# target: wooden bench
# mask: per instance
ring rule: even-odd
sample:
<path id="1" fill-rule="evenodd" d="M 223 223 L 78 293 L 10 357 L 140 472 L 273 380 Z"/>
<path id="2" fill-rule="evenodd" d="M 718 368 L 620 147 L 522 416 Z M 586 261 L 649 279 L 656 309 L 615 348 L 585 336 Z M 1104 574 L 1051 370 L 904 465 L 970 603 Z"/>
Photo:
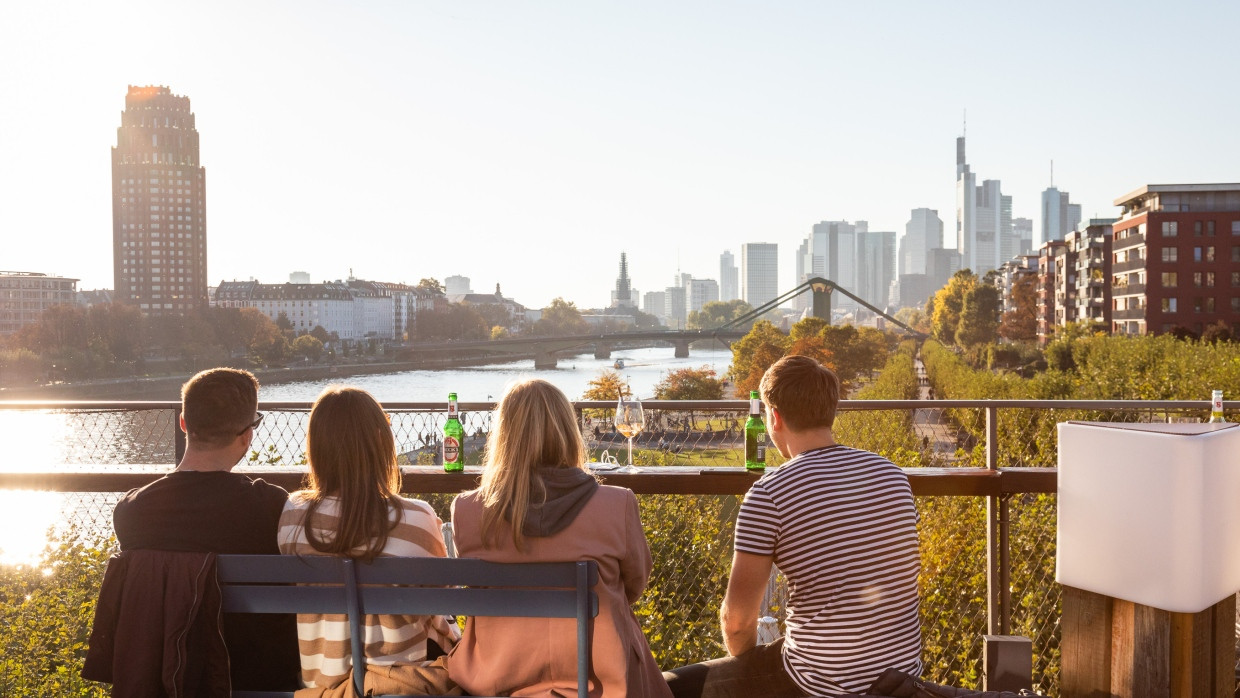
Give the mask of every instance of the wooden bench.
<path id="1" fill-rule="evenodd" d="M 469 559 L 379 557 L 369 564 L 331 556 L 221 555 L 217 559 L 217 577 L 221 586 L 224 613 L 292 613 L 347 614 L 351 632 L 351 654 L 354 668 L 366 665 L 360 631 L 366 614 L 400 614 L 576 618 L 578 696 L 587 698 L 591 663 L 591 622 L 598 612 L 597 596 L 591 590 L 598 576 L 596 561 L 506 564 Z M 233 690 L 234 698 L 292 698 L 293 692 Z M 358 695 L 366 695 L 362 689 L 365 672 L 353 671 L 353 679 Z"/>

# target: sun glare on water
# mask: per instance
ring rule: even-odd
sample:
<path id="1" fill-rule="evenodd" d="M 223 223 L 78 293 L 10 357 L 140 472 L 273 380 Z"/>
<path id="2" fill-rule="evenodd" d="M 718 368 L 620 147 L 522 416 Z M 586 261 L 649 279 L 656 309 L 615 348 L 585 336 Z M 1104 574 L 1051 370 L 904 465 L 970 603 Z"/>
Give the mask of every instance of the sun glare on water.
<path id="1" fill-rule="evenodd" d="M 48 534 L 51 529 L 65 524 L 63 506 L 65 497 L 62 493 L 18 490 L 0 490 L 0 565 L 36 564 L 48 542 Z M 11 472 L 52 470 L 63 469 L 66 458 L 64 443 L 71 434 L 71 428 L 64 419 L 50 416 L 44 411 L 0 411 L 0 443 L 5 444 L 0 470 Z"/>
<path id="2" fill-rule="evenodd" d="M 41 554 L 48 542 L 48 531 L 57 524 L 62 512 L 63 495 L 59 493 L 20 491 L 0 491 L 0 565 L 29 565 L 38 563 Z"/>

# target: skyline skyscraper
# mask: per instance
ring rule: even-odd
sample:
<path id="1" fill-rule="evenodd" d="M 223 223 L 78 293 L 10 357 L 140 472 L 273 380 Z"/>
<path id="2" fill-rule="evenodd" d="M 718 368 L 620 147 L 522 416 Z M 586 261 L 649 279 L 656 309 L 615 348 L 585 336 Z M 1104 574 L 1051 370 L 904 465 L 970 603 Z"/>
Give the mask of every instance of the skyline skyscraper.
<path id="1" fill-rule="evenodd" d="M 896 235 L 895 231 L 868 231 L 858 235 L 857 264 L 857 276 L 856 287 L 849 289 L 873 305 L 882 308 L 888 305 L 892 283 L 896 278 L 897 252 Z"/>
<path id="2" fill-rule="evenodd" d="M 1027 255 L 1031 254 L 1034 248 L 1033 235 L 1033 223 L 1031 219 L 1021 217 L 1012 219 L 1012 234 L 1017 240 L 1020 251 L 1017 255 Z"/>
<path id="3" fill-rule="evenodd" d="M 926 274 L 928 253 L 930 249 L 941 248 L 943 244 L 943 223 L 936 210 L 927 208 L 917 208 L 910 211 L 910 218 L 905 227 L 905 234 L 900 238 L 898 274 Z"/>
<path id="4" fill-rule="evenodd" d="M 745 301 L 755 308 L 774 300 L 778 294 L 778 245 L 774 243 L 744 243 L 741 248 L 741 292 Z"/>
<path id="5" fill-rule="evenodd" d="M 956 234 L 954 247 L 961 257 L 962 263 L 967 266 L 972 263 L 977 245 L 976 234 L 976 175 L 971 171 L 966 158 L 966 139 L 963 135 L 957 139 L 956 188 Z"/>
<path id="6" fill-rule="evenodd" d="M 1012 196 L 1002 194 L 1000 180 L 984 180 L 981 186 L 976 186 L 976 176 L 967 164 L 965 136 L 957 137 L 957 221 L 956 250 L 960 253 L 963 265 L 980 276 L 1020 253 L 1020 241 L 1012 234 Z"/>
<path id="7" fill-rule="evenodd" d="M 199 159 L 199 136 L 188 97 L 173 94 L 168 87 L 129 86 L 115 146 L 112 151 L 113 263 L 116 301 L 136 305 L 145 314 L 178 314 L 208 305 L 205 193 L 205 169 Z"/>
<path id="8" fill-rule="evenodd" d="M 734 255 L 729 251 L 725 250 L 720 256 L 720 296 L 719 300 L 725 302 L 740 298 L 739 281 L 739 274 Z"/>
<path id="9" fill-rule="evenodd" d="M 1075 230 L 1081 221 L 1081 205 L 1070 203 L 1070 193 L 1058 191 L 1053 185 L 1042 192 L 1041 198 L 1042 212 L 1040 245 L 1052 241 L 1063 241 L 1067 233 Z"/>

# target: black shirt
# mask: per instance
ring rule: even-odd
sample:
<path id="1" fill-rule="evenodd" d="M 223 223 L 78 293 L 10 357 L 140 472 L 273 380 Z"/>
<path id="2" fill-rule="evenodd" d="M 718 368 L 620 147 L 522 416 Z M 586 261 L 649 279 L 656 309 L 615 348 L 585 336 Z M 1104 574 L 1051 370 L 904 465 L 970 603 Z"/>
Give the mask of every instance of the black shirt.
<path id="1" fill-rule="evenodd" d="M 231 554 L 279 554 L 276 538 L 279 519 L 288 495 L 284 489 L 264 481 L 229 472 L 175 471 L 141 488 L 128 492 L 115 507 L 113 518 L 115 532 L 122 550 L 146 549 Z M 223 633 L 229 650 L 233 689 L 290 690 L 297 688 L 300 668 L 295 621 L 293 615 L 224 614 Z"/>

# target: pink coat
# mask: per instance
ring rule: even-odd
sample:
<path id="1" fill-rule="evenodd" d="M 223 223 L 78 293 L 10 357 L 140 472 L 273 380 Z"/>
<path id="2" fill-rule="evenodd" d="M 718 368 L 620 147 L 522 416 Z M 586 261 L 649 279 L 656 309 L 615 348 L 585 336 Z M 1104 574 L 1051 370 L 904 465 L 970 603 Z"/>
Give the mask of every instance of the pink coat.
<path id="1" fill-rule="evenodd" d="M 548 538 L 526 537 L 527 550 L 519 553 L 512 544 L 509 524 L 503 524 L 497 536 L 501 546 L 493 550 L 483 547 L 481 531 L 482 506 L 476 490 L 458 496 L 451 507 L 457 555 L 499 562 L 525 562 L 597 560 L 600 578 L 595 588 L 600 603 L 592 640 L 591 696 L 610 698 L 670 698 L 670 693 L 630 605 L 644 592 L 653 564 L 639 516 L 636 498 L 629 489 L 601 485 L 569 526 Z M 576 696 L 576 644 L 574 619 L 506 618 L 478 618 L 470 620 L 463 637 L 448 659 L 450 677 L 470 694 L 548 697 Z"/>

